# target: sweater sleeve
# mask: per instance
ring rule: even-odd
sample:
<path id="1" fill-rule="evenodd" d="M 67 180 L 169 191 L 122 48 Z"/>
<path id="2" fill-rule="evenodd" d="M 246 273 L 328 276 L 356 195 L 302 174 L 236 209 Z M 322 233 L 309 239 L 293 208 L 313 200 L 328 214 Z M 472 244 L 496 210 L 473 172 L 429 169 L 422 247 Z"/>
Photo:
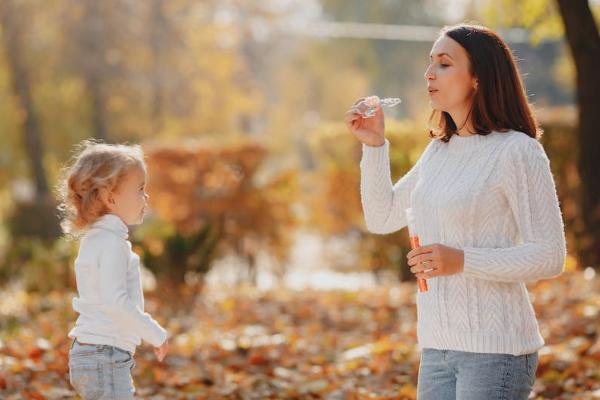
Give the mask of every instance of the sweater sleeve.
<path id="1" fill-rule="evenodd" d="M 524 282 L 550 278 L 557 276 L 562 273 L 566 255 L 566 245 L 562 218 L 553 178 L 546 153 L 539 142 L 530 138 L 516 140 L 516 146 L 507 146 L 505 157 L 501 158 L 502 185 L 517 226 L 520 238 L 518 246 L 503 248 L 486 248 L 468 247 L 464 248 L 464 272 L 466 276 L 486 280 L 506 282 Z"/>
<path id="2" fill-rule="evenodd" d="M 167 338 L 167 333 L 150 315 L 134 305 L 127 292 L 127 271 L 129 256 L 129 248 L 123 243 L 119 243 L 115 241 L 106 246 L 101 252 L 99 262 L 99 283 L 101 300 L 107 314 L 113 318 L 117 324 L 127 330 L 131 330 L 144 340 L 156 347 L 160 346 Z"/>
<path id="3" fill-rule="evenodd" d="M 378 234 L 388 234 L 401 229 L 407 225 L 405 209 L 410 207 L 410 195 L 418 180 L 421 161 L 431 146 L 432 140 L 417 162 L 396 184 L 392 185 L 390 168 L 389 151 L 389 142 L 386 138 L 384 145 L 377 147 L 368 146 L 363 144 L 362 158 L 360 163 L 361 177 L 361 183 L 360 188 L 362 205 L 367 228 L 370 232 Z"/>

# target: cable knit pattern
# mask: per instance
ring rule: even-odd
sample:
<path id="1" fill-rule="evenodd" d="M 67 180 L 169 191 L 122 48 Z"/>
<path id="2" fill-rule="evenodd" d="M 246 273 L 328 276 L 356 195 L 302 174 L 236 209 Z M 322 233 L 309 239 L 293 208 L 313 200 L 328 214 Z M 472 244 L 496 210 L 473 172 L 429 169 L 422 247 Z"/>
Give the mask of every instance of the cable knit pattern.
<path id="1" fill-rule="evenodd" d="M 464 250 L 464 272 L 453 275 L 428 279 L 429 290 L 423 293 L 417 292 L 418 334 L 419 347 L 476 352 L 520 355 L 536 351 L 544 345 L 526 287 L 525 282 L 554 277 L 562 272 L 566 254 L 564 227 L 548 158 L 539 142 L 521 132 L 510 131 L 464 137 L 453 135 L 448 144 L 433 138 L 412 169 L 393 186 L 390 174 L 388 141 L 381 147 L 363 146 L 361 165 L 361 196 L 367 228 L 373 233 L 384 234 L 396 231 L 406 226 L 405 208 L 411 207 L 417 219 L 416 229 L 421 245 L 438 243 Z"/>

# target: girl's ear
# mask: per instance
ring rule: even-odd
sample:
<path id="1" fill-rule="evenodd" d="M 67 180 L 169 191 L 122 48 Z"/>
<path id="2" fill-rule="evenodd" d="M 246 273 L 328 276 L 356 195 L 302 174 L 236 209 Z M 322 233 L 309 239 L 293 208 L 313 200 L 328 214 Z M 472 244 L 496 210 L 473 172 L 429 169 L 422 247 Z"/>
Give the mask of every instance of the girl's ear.
<path id="1" fill-rule="evenodd" d="M 116 204 L 113 193 L 109 190 L 105 188 L 103 188 L 99 190 L 100 199 L 104 204 L 111 212 L 115 210 L 116 206 Z"/>

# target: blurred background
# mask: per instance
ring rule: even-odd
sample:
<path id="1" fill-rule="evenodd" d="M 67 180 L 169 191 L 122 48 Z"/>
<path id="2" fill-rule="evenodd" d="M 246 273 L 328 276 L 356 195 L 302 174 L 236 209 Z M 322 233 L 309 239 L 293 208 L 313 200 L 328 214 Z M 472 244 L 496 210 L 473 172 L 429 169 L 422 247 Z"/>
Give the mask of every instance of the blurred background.
<path id="1" fill-rule="evenodd" d="M 399 106 L 385 110 L 393 179 L 398 179 L 415 163 L 427 143 L 429 108 L 424 77 L 431 46 L 442 26 L 459 22 L 479 22 L 498 30 L 515 52 L 530 100 L 545 132 L 541 140 L 550 158 L 565 222 L 569 254 L 564 278 L 532 288 L 550 345 L 575 337 L 567 359 L 548 358 L 539 373 L 549 372 L 535 392 L 542 398 L 580 393 L 600 399 L 599 367 L 568 368 L 569 362 L 600 362 L 598 272 L 600 265 L 600 72 L 599 2 L 556 0 L 269 0 L 0 0 L 0 377 L 0 388 L 11 398 L 66 397 L 73 395 L 64 379 L 67 329 L 76 317 L 69 306 L 75 287 L 72 265 L 78 245 L 62 238 L 56 215 L 56 185 L 76 143 L 92 137 L 111 143 L 140 143 L 147 154 L 151 211 L 143 225 L 132 229 L 131 240 L 144 265 L 144 281 L 150 310 L 155 309 L 178 339 L 174 357 L 189 361 L 198 353 L 198 362 L 220 357 L 242 357 L 243 369 L 253 383 L 225 379 L 229 370 L 202 369 L 179 381 L 177 367 L 142 363 L 137 378 L 152 388 L 146 395 L 181 393 L 185 385 L 197 385 L 199 399 L 232 395 L 268 396 L 254 386 L 265 371 L 288 383 L 305 373 L 307 387 L 292 386 L 296 393 L 361 398 L 358 389 L 309 376 L 326 373 L 313 367 L 334 362 L 330 359 L 306 361 L 306 371 L 248 354 L 258 336 L 260 350 L 294 346 L 298 357 L 308 352 L 289 337 L 322 333 L 336 353 L 330 357 L 362 361 L 345 371 L 355 386 L 359 376 L 380 376 L 371 391 L 383 398 L 413 397 L 415 380 L 414 317 L 414 285 L 404 257 L 410 249 L 406 230 L 382 237 L 366 232 L 359 197 L 360 147 L 343 125 L 343 114 L 357 98 L 372 94 L 403 99 Z M 373 351 L 393 365 L 410 365 L 391 375 L 364 374 L 364 356 L 372 361 Z M 233 385 L 227 393 L 210 392 L 223 379 Z M 353 331 L 350 342 L 334 339 L 347 330 Z M 315 318 L 323 323 L 317 327 L 302 325 Z M 570 315 L 553 325 L 555 316 Z M 389 336 L 394 332 L 406 332 L 401 338 Z M 359 353 L 344 354 L 358 345 Z M 274 394 L 285 391 L 275 384 Z M 407 379 L 393 382 L 392 375 Z"/>

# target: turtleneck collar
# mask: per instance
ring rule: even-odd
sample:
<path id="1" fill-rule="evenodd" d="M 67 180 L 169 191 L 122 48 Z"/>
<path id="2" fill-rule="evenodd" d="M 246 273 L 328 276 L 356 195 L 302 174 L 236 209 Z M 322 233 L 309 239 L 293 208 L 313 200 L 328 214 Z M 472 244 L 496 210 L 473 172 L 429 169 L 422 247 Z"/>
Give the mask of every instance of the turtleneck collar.
<path id="1" fill-rule="evenodd" d="M 116 234 L 124 239 L 127 239 L 129 231 L 127 225 L 123 222 L 121 218 L 116 215 L 112 214 L 106 214 L 95 221 L 91 226 L 91 228 L 96 228 L 101 229 L 108 230 Z"/>

